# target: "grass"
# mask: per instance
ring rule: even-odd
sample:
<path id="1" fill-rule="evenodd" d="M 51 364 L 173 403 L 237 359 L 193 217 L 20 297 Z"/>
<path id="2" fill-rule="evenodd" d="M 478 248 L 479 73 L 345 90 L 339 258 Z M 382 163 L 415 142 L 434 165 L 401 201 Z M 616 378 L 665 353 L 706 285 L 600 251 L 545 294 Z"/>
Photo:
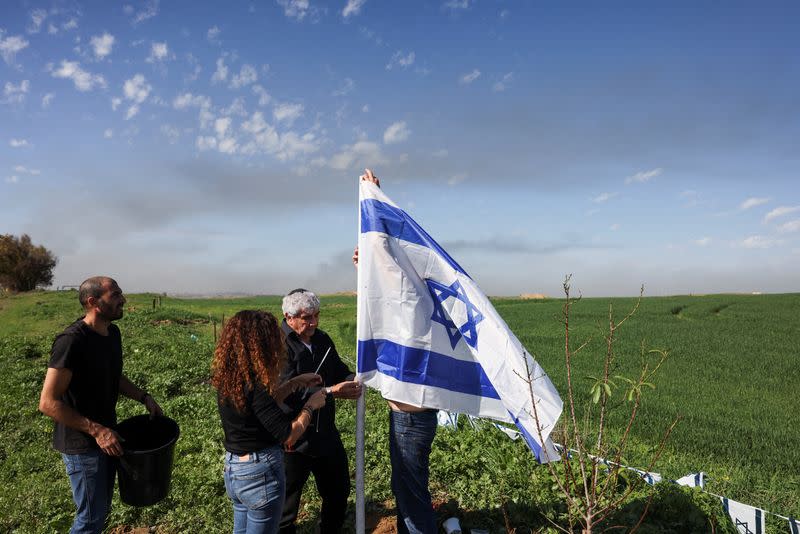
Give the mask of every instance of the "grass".
<path id="1" fill-rule="evenodd" d="M 619 331 L 616 374 L 632 375 L 638 367 L 642 346 L 668 350 L 670 355 L 656 380 L 657 389 L 647 392 L 625 461 L 631 466 L 644 467 L 665 428 L 678 415 L 683 416 L 654 470 L 671 479 L 703 469 L 709 476 L 708 491 L 783 515 L 800 516 L 800 421 L 795 387 L 800 339 L 800 294 L 782 295 L 723 295 L 644 298 L 637 314 Z M 160 307 L 152 308 L 156 294 L 129 295 L 126 316 L 119 323 L 123 336 L 126 375 L 149 390 L 181 427 L 170 497 L 153 507 L 135 509 L 115 501 L 109 525 L 120 527 L 155 526 L 158 532 L 227 532 L 233 522 L 222 480 L 222 433 L 211 388 L 207 383 L 215 326 L 242 308 L 263 308 L 279 315 L 280 298 L 192 299 L 160 298 Z M 58 454 L 50 448 L 51 422 L 36 410 L 53 336 L 81 314 L 75 292 L 44 292 L 0 297 L 0 432 L 0 531 L 23 532 L 67 531 L 73 513 L 68 481 Z M 543 515 L 558 516 L 564 508 L 545 469 L 536 466 L 521 441 L 513 442 L 488 425 L 477 431 L 465 426 L 457 431 L 439 430 L 431 459 L 431 489 L 444 515 L 458 511 L 464 526 L 497 530 L 504 522 L 501 504 L 513 527 L 547 528 Z M 560 300 L 494 299 L 494 305 L 523 343 L 539 360 L 563 396 L 566 389 Z M 582 377 L 597 375 L 605 345 L 603 335 L 610 305 L 619 318 L 633 306 L 635 299 L 583 299 L 572 310 L 573 339 L 590 342 L 575 361 L 576 393 L 582 403 L 587 401 L 590 382 Z M 386 403 L 372 390 L 367 395 L 366 475 L 367 501 L 376 513 L 390 504 Z M 355 297 L 331 296 L 323 298 L 322 325 L 354 368 L 355 352 Z M 351 461 L 354 448 L 354 403 L 340 401 L 337 418 Z M 308 484 L 299 530 L 310 533 L 319 503 L 312 484 Z M 125 398 L 117 405 L 120 419 L 143 412 L 141 406 Z M 612 433 L 621 430 L 625 407 L 621 406 L 609 421 Z M 666 489 L 666 508 L 686 498 Z M 784 532 L 786 524 L 769 518 L 768 532 Z M 689 501 L 699 508 L 719 505 L 692 495 Z"/>

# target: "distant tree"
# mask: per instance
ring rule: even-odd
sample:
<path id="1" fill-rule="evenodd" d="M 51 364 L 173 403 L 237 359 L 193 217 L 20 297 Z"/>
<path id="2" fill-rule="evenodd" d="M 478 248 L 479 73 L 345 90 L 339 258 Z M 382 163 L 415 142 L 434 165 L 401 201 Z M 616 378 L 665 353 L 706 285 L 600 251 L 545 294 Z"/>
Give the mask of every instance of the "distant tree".
<path id="1" fill-rule="evenodd" d="M 7 291 L 19 292 L 32 290 L 39 286 L 49 286 L 53 279 L 53 270 L 57 263 L 57 259 L 52 252 L 42 246 L 35 246 L 28 235 L 24 234 L 18 238 L 10 234 L 0 235 L 0 287 Z"/>

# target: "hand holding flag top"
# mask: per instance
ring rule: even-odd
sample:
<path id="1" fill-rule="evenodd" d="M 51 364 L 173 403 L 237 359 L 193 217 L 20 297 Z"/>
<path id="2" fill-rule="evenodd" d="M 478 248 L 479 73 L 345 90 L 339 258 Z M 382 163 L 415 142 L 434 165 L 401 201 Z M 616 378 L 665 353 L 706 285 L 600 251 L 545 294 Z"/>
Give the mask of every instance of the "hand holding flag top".
<path id="1" fill-rule="evenodd" d="M 442 409 L 516 424 L 540 463 L 560 458 L 548 438 L 562 410 L 562 401 L 546 374 L 520 343 L 470 276 L 430 235 L 380 190 L 378 178 L 368 169 L 360 178 L 359 244 L 352 258 L 359 271 L 358 304 L 358 372 L 363 383 L 379 390 L 386 399 L 419 407 Z"/>

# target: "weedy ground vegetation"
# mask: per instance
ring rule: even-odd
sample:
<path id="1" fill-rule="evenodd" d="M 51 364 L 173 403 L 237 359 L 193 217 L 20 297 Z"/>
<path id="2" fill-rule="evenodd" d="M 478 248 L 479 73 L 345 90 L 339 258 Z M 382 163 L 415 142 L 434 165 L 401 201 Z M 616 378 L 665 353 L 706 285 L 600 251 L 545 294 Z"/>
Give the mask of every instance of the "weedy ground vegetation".
<path id="1" fill-rule="evenodd" d="M 708 474 L 707 491 L 784 515 L 800 516 L 800 412 L 796 394 L 798 355 L 800 351 L 800 294 L 782 295 L 718 295 L 645 298 L 617 342 L 617 374 L 636 374 L 643 344 L 670 352 L 653 389 L 646 394 L 623 462 L 643 468 L 671 421 L 682 415 L 654 469 L 668 480 L 702 470 Z M 148 508 L 131 508 L 115 498 L 109 524 L 118 532 L 147 525 L 162 533 L 231 531 L 232 515 L 222 480 L 222 437 L 212 388 L 208 384 L 210 361 L 221 320 L 244 308 L 261 308 L 280 315 L 280 298 L 183 299 L 143 294 L 129 296 L 126 314 L 121 321 L 126 375 L 150 391 L 181 428 L 169 497 Z M 54 335 L 82 314 L 74 290 L 0 296 L 0 500 L 0 531 L 27 533 L 67 531 L 73 515 L 69 486 L 60 457 L 50 446 L 52 422 L 37 412 L 38 399 Z M 431 457 L 431 488 L 441 519 L 457 514 L 465 527 L 522 532 L 555 532 L 552 522 L 563 520 L 567 509 L 548 470 L 536 464 L 521 440 L 513 441 L 489 424 L 473 429 L 463 418 L 457 430 L 439 429 Z M 652 491 L 656 493 L 640 532 L 710 532 L 733 532 L 715 496 L 667 483 L 651 488 L 633 473 L 618 483 L 636 486 L 628 501 L 604 527 L 634 524 Z M 560 299 L 527 300 L 496 298 L 493 304 L 529 351 L 537 358 L 561 392 L 565 387 Z M 388 444 L 388 407 L 377 393 L 367 392 L 366 486 L 369 517 L 392 514 Z M 631 309 L 635 299 L 584 299 L 572 308 L 572 336 L 590 341 L 574 363 L 573 377 L 597 376 L 605 349 L 603 330 L 609 303 L 620 309 Z M 332 336 L 344 358 L 355 368 L 355 298 L 350 296 L 324 296 L 320 326 Z M 336 419 L 353 466 L 355 403 L 338 402 Z M 300 531 L 311 533 L 320 502 L 312 484 L 308 484 L 300 519 Z M 626 415 L 623 398 L 612 398 L 621 408 L 611 411 L 608 431 L 622 431 Z M 123 398 L 117 406 L 120 420 L 143 412 L 141 405 Z M 591 381 L 586 377 L 584 387 L 575 388 L 581 403 L 591 404 Z M 768 532 L 785 532 L 785 524 L 769 517 Z"/>

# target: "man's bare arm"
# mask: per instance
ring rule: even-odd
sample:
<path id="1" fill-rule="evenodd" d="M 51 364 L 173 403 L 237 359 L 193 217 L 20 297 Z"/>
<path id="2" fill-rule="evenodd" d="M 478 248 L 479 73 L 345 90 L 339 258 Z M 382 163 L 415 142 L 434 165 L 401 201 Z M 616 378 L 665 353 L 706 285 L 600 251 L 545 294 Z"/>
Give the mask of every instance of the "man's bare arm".
<path id="1" fill-rule="evenodd" d="M 61 400 L 72 379 L 72 371 L 65 369 L 48 368 L 40 397 L 39 410 L 44 414 L 56 421 L 69 427 L 86 433 L 93 437 L 103 452 L 111 456 L 119 456 L 123 454 L 118 435 L 113 430 L 87 418 L 79 413 Z"/>

